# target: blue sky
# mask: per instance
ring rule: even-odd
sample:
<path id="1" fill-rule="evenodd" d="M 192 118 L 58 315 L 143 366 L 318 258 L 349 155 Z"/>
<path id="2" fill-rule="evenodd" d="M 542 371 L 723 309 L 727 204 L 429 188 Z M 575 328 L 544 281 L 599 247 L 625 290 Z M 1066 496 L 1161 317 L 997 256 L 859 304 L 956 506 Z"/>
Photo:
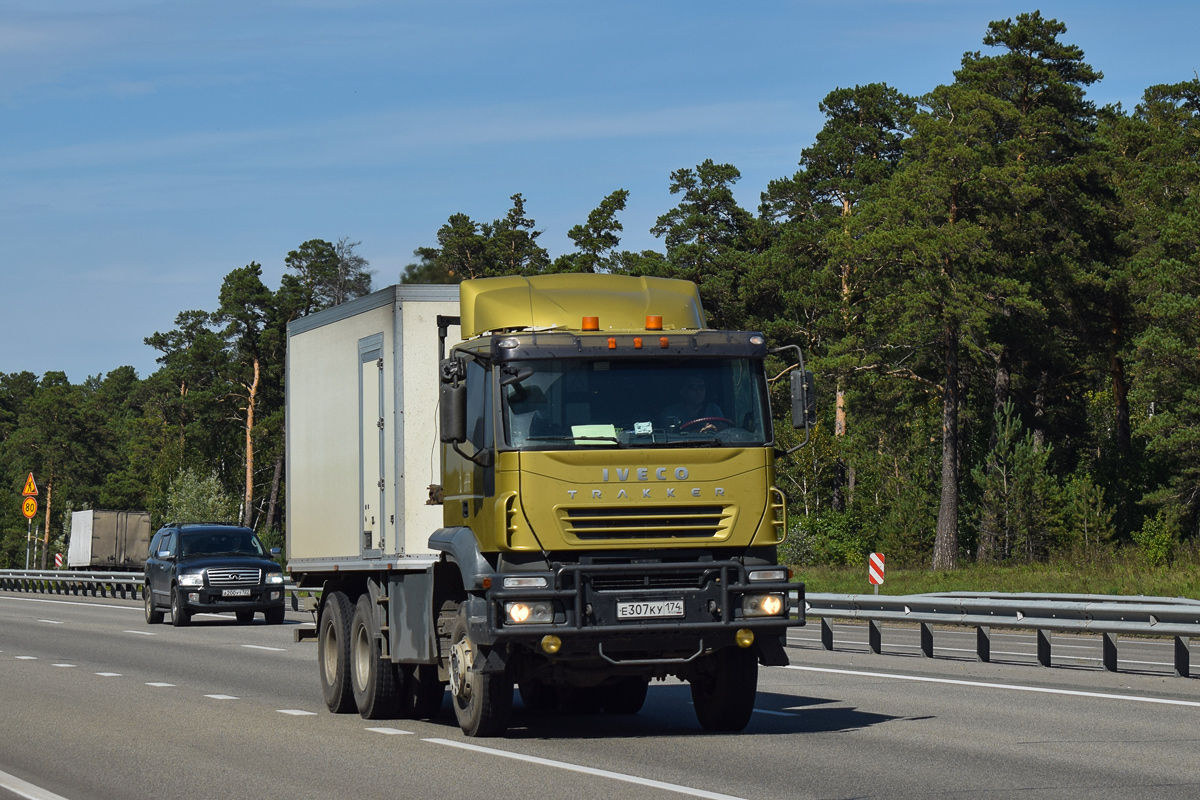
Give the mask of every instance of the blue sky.
<path id="1" fill-rule="evenodd" d="M 530 0 L 433 2 L 54 0 L 0 0 L 0 372 L 63 370 L 76 382 L 129 363 L 144 377 L 157 367 L 143 337 L 169 329 L 181 309 L 213 309 L 223 275 L 253 260 L 262 264 L 267 285 L 277 287 L 286 253 L 307 239 L 350 237 L 372 264 L 377 288 L 395 283 L 416 247 L 436 244 L 436 231 L 453 212 L 486 222 L 506 214 L 511 194 L 521 192 L 552 256 L 572 250 L 565 233 L 615 188 L 630 190 L 622 247 L 662 249 L 648 229 L 671 205 L 669 172 L 710 158 L 739 167 L 738 200 L 752 211 L 769 180 L 790 174 L 823 122 L 817 103 L 835 87 L 882 81 L 915 95 L 949 81 L 964 51 L 980 49 L 987 23 L 1037 9 L 1069 26 L 1064 40 L 1083 47 L 1088 62 L 1105 74 L 1088 99 L 1133 107 L 1147 86 L 1191 79 L 1200 65 L 1200 14 L 1193 2 L 1010 2 L 930 0 L 844 2 L 574 2 Z"/>

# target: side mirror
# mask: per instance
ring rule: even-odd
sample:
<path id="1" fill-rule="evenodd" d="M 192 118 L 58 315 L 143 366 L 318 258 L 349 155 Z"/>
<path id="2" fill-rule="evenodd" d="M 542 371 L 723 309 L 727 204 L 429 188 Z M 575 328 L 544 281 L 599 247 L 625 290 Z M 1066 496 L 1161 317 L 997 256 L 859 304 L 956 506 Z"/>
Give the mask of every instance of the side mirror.
<path id="1" fill-rule="evenodd" d="M 161 550 L 157 552 L 157 557 L 161 560 L 171 560 L 173 557 L 169 550 Z"/>
<path id="2" fill-rule="evenodd" d="M 798 428 L 815 425 L 817 421 L 816 402 L 815 377 L 811 371 L 806 370 L 802 372 L 798 371 L 791 372 L 790 385 L 793 427 Z"/>
<path id="3" fill-rule="evenodd" d="M 272 557 L 278 557 L 282 551 L 280 547 L 273 547 L 269 550 Z"/>
<path id="4" fill-rule="evenodd" d="M 466 383 L 443 383 L 440 388 L 440 442 L 451 444 L 459 444 L 467 441 L 466 422 Z"/>

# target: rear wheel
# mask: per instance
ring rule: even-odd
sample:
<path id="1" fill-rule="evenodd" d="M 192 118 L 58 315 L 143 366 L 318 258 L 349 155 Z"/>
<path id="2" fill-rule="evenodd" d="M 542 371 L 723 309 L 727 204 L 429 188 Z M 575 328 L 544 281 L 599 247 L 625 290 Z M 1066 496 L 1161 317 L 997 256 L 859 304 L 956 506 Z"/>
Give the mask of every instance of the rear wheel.
<path id="1" fill-rule="evenodd" d="M 438 669 L 436 664 L 419 664 L 398 670 L 398 679 L 402 678 L 403 682 L 401 697 L 401 705 L 405 716 L 418 719 L 434 719 L 439 714 L 443 704 L 446 683 L 438 679 Z"/>
<path id="2" fill-rule="evenodd" d="M 513 704 L 513 683 L 511 674 L 507 669 L 500 673 L 470 672 L 472 666 L 486 657 L 470 639 L 466 618 L 466 604 L 461 605 L 453 625 L 449 655 L 450 686 L 455 713 L 461 729 L 466 735 L 486 737 L 502 735 L 506 731 Z"/>
<path id="3" fill-rule="evenodd" d="M 605 712 L 611 714 L 626 715 L 638 713 L 644 704 L 647 694 L 649 679 L 637 676 L 624 678 L 616 684 L 602 688 L 603 706 Z"/>
<path id="4" fill-rule="evenodd" d="M 181 593 L 174 586 L 171 591 L 171 603 L 172 625 L 176 627 L 181 627 L 189 625 L 191 618 L 191 613 L 182 607 Z"/>
<path id="5" fill-rule="evenodd" d="M 369 594 L 363 594 L 357 601 L 350 628 L 351 681 L 354 700 L 362 717 L 368 719 L 394 718 L 400 714 L 400 696 L 396 680 L 397 672 L 391 662 L 381 657 L 380 632 L 373 603 Z"/>
<path id="6" fill-rule="evenodd" d="M 164 613 L 159 609 L 155 607 L 153 600 L 153 595 L 147 584 L 144 588 L 145 617 L 147 624 L 162 624 L 164 617 Z"/>
<path id="7" fill-rule="evenodd" d="M 697 717 L 702 727 L 708 731 L 735 732 L 744 729 L 751 717 L 756 696 L 758 667 L 757 656 L 753 650 L 730 646 L 722 649 L 710 656 L 711 670 L 690 680 L 692 697 Z"/>
<path id="8" fill-rule="evenodd" d="M 350 601 L 344 592 L 334 590 L 325 596 L 318 625 L 318 663 L 323 697 L 329 710 L 334 713 L 348 713 L 356 710 L 350 679 L 350 621 L 353 611 Z"/>
<path id="9" fill-rule="evenodd" d="M 236 618 L 238 622 L 243 624 L 251 622 L 254 618 L 254 612 L 248 611 L 240 611 L 236 613 Z"/>

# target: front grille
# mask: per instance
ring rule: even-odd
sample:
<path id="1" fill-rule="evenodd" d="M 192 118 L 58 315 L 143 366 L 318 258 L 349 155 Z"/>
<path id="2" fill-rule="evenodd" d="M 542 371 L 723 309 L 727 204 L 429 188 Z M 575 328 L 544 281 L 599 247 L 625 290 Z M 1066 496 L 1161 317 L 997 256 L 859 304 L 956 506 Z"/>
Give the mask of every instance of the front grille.
<path id="1" fill-rule="evenodd" d="M 247 567 L 249 568 L 236 568 L 208 569 L 207 572 L 209 585 L 213 586 L 228 587 L 253 586 L 260 584 L 261 572 L 259 568 Z"/>
<path id="2" fill-rule="evenodd" d="M 645 589 L 701 589 L 705 582 L 705 570 L 689 570 L 680 572 L 630 573 L 596 573 L 588 575 L 588 580 L 594 590 L 603 592 L 610 591 L 621 591 Z"/>
<path id="3" fill-rule="evenodd" d="M 719 505 L 691 506 L 631 507 L 578 507 L 564 509 L 560 512 L 564 533 L 581 540 L 642 539 L 684 538 L 691 539 L 713 538 L 722 534 L 729 523 L 726 508 Z"/>

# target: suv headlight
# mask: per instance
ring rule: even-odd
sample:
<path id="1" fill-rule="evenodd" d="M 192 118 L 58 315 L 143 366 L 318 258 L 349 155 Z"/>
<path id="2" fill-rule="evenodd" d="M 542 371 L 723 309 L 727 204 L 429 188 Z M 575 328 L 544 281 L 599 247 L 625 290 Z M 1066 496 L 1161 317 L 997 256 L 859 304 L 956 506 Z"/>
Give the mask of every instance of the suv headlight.
<path id="1" fill-rule="evenodd" d="M 204 576 L 202 571 L 195 573 L 187 573 L 179 575 L 179 585 L 187 587 L 201 587 L 204 583 Z"/>
<path id="2" fill-rule="evenodd" d="M 275 573 L 274 572 L 266 574 L 266 583 L 272 585 L 279 585 L 284 583 L 284 579 L 282 573 Z"/>

